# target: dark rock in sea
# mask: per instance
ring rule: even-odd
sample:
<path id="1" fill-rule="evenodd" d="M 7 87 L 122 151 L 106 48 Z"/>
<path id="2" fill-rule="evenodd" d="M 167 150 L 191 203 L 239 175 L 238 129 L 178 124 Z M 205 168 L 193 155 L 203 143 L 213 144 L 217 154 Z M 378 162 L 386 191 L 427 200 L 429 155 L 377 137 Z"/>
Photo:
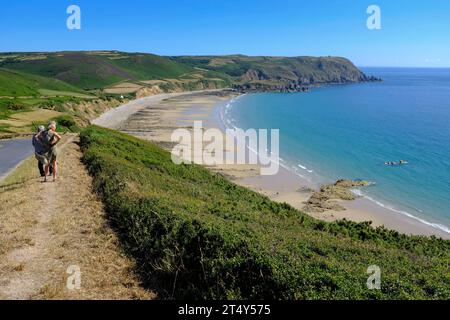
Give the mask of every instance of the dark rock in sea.
<path id="1" fill-rule="evenodd" d="M 257 73 L 254 70 L 247 75 L 249 80 L 251 78 L 253 81 L 236 84 L 234 84 L 233 89 L 240 93 L 259 93 L 263 92 L 282 93 L 288 93 L 309 92 L 311 88 L 323 85 L 344 84 L 374 82 L 382 81 L 382 79 L 372 76 L 366 76 L 365 74 L 361 73 L 354 77 L 346 75 L 342 75 L 325 79 L 316 78 L 312 77 L 308 78 L 301 78 L 297 81 L 287 82 L 270 80 L 272 81 L 263 81 L 265 80 L 256 81 L 255 78 Z"/>
<path id="2" fill-rule="evenodd" d="M 340 179 L 336 183 L 332 184 L 323 185 L 320 190 L 313 193 L 308 201 L 306 201 L 303 210 L 307 212 L 324 212 L 329 210 L 342 211 L 347 209 L 334 200 L 355 200 L 356 198 L 355 194 L 351 190 L 352 188 L 363 187 L 370 185 L 369 181 L 359 180 L 346 180 Z"/>
<path id="3" fill-rule="evenodd" d="M 293 83 L 285 85 L 283 84 L 275 85 L 271 85 L 256 83 L 248 83 L 244 84 L 235 85 L 234 88 L 237 92 L 244 93 L 268 92 L 282 93 L 309 92 L 310 90 L 309 86 L 304 86 L 299 84 Z"/>

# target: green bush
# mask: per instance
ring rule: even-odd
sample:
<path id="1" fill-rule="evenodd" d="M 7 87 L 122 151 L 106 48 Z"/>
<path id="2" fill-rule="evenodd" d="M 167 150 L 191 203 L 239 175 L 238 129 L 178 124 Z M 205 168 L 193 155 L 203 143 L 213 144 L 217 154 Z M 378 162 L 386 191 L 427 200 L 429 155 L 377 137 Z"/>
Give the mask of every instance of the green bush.
<path id="1" fill-rule="evenodd" d="M 174 165 L 169 153 L 150 143 L 113 131 L 92 126 L 81 132 L 81 145 L 86 166 L 94 178 L 94 187 L 103 199 L 110 220 L 117 232 L 126 251 L 136 259 L 139 273 L 147 286 L 158 291 L 162 298 L 193 299 L 450 299 L 450 242 L 434 238 L 406 236 L 383 228 L 374 229 L 367 223 L 360 224 L 347 221 L 328 223 L 316 220 L 285 204 L 275 203 L 266 197 L 238 186 L 198 165 Z M 368 290 L 366 268 L 377 264 L 382 270 L 382 290 Z"/>
<path id="2" fill-rule="evenodd" d="M 68 132 L 79 132 L 80 128 L 77 124 L 73 117 L 69 115 L 64 115 L 51 119 L 54 121 L 56 121 L 58 128 L 59 131 Z"/>
<path id="3" fill-rule="evenodd" d="M 22 111 L 27 109 L 28 108 L 24 105 L 18 102 L 13 100 L 14 101 L 10 101 L 7 105 L 7 109 L 11 111 Z"/>
<path id="4" fill-rule="evenodd" d="M 54 110 L 62 112 L 65 110 L 64 104 L 67 103 L 79 103 L 84 100 L 83 99 L 71 96 L 59 96 L 55 97 L 50 97 L 46 99 L 46 100 L 39 103 L 39 107 L 45 109 Z"/>

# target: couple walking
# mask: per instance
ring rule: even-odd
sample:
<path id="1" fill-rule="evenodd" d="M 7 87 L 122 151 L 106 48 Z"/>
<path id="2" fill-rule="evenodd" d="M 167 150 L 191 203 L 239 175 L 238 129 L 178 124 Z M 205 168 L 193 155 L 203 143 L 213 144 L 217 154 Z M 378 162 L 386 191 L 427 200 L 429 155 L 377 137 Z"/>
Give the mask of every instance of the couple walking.
<path id="1" fill-rule="evenodd" d="M 40 173 L 44 178 L 45 183 L 49 174 L 53 174 L 53 181 L 55 182 L 57 178 L 57 153 L 58 155 L 57 145 L 60 141 L 61 137 L 56 131 L 56 121 L 51 121 L 48 126 L 47 131 L 43 125 L 38 128 L 38 133 L 33 136 L 32 142 L 35 149 L 35 154 L 36 158 L 39 162 L 38 164 Z"/>

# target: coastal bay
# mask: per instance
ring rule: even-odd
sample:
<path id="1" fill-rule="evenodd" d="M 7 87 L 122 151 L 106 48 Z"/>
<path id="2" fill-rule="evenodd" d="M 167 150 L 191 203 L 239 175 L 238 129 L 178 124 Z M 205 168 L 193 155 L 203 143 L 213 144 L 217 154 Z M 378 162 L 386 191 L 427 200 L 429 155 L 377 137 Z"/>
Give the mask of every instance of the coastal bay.
<path id="1" fill-rule="evenodd" d="M 113 127 L 140 138 L 152 141 L 170 151 L 175 144 L 171 140 L 171 133 L 178 128 L 192 129 L 194 121 L 202 121 L 205 128 L 216 128 L 223 131 L 226 127 L 221 116 L 222 111 L 237 94 L 232 91 L 214 91 L 154 96 L 151 103 L 143 103 L 138 111 L 129 108 L 128 119 Z M 219 173 L 238 184 L 263 194 L 275 201 L 287 203 L 298 209 L 304 211 L 305 203 L 320 186 L 316 183 L 303 178 L 282 167 L 275 176 L 260 176 L 258 165 L 217 165 L 207 167 L 213 171 Z M 374 227 L 381 226 L 407 234 L 418 235 L 434 235 L 446 239 L 450 238 L 448 233 L 423 223 L 414 218 L 399 214 L 378 205 L 361 197 L 357 197 L 356 200 L 349 201 L 338 199 L 337 203 L 346 210 L 327 210 L 323 212 L 305 212 L 316 218 L 325 221 L 334 221 L 345 219 L 357 222 L 371 221 Z"/>

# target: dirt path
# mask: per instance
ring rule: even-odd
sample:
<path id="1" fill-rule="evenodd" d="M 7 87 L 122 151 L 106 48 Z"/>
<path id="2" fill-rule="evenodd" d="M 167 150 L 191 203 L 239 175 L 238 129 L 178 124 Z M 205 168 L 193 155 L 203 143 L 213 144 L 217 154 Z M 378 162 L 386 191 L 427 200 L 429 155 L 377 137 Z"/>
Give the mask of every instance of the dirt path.
<path id="1" fill-rule="evenodd" d="M 152 293 L 141 288 L 132 271 L 133 263 L 123 255 L 113 232 L 107 224 L 102 204 L 92 190 L 92 181 L 81 162 L 81 154 L 77 144 L 78 136 L 66 136 L 60 152 L 60 176 L 58 182 L 42 183 L 40 178 L 29 179 L 17 188 L 0 192 L 0 298 L 5 299 L 150 299 L 156 296 Z M 68 288 L 67 283 L 76 284 L 72 279 L 81 279 L 80 288 Z M 74 277 L 74 270 L 80 270 L 79 278 Z"/>

